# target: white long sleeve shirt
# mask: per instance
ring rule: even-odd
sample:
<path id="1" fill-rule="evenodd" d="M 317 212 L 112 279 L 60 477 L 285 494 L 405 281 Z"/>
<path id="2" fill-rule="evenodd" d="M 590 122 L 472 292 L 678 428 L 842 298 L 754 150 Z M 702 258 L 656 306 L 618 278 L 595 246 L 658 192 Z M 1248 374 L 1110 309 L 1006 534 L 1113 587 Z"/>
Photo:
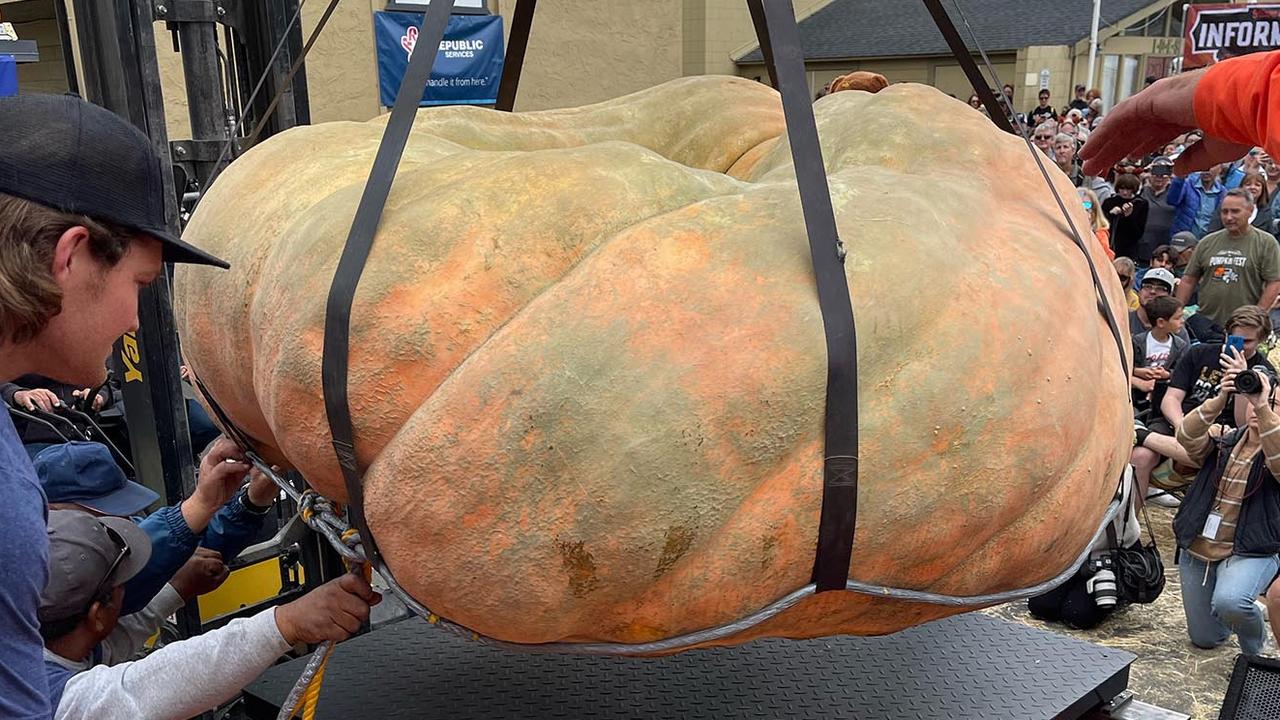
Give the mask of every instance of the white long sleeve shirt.
<path id="1" fill-rule="evenodd" d="M 54 716 L 55 720 L 90 718 L 97 720 L 182 720 L 211 709 L 233 697 L 263 672 L 290 647 L 279 632 L 272 608 L 246 619 L 236 620 L 219 629 L 166 646 L 139 660 L 112 665 L 89 666 L 88 661 L 74 662 L 46 652 L 46 659 L 78 673 L 68 680 Z"/>

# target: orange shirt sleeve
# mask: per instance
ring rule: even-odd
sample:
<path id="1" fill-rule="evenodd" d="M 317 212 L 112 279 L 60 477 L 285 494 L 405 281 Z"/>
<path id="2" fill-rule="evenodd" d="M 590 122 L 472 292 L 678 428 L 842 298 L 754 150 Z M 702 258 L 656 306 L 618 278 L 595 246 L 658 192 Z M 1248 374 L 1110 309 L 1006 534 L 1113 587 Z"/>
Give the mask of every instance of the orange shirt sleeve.
<path id="1" fill-rule="evenodd" d="M 1194 101 L 1195 114 L 1200 127 L 1209 135 L 1240 143 L 1261 146 L 1274 156 L 1280 155 L 1280 51 L 1263 53 L 1256 53 L 1223 61 L 1211 67 L 1197 85 Z M 1268 121 L 1273 118 L 1277 119 L 1276 124 Z"/>

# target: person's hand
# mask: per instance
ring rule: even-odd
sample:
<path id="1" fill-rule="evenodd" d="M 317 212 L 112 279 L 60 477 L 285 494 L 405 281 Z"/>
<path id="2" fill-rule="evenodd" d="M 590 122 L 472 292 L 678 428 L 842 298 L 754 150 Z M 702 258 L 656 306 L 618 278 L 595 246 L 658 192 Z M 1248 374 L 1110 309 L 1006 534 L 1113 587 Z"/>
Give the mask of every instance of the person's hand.
<path id="1" fill-rule="evenodd" d="M 1259 149 L 1255 147 L 1250 150 L 1244 157 L 1242 161 L 1242 168 L 1246 173 L 1253 172 L 1258 172 L 1261 166 L 1260 160 L 1258 155 Z"/>
<path id="2" fill-rule="evenodd" d="M 181 511 L 191 530 L 197 533 L 202 532 L 218 509 L 232 498 L 242 485 L 251 467 L 237 446 L 226 437 L 220 437 L 213 444 L 202 460 L 195 490 L 181 505 Z"/>
<path id="3" fill-rule="evenodd" d="M 186 381 L 190 381 L 190 370 L 189 366 L 185 365 L 180 365 L 180 379 Z"/>
<path id="4" fill-rule="evenodd" d="M 1134 368 L 1132 372 L 1134 376 L 1142 380 L 1153 380 L 1155 377 L 1155 369 L 1144 367 L 1142 368 Z"/>
<path id="5" fill-rule="evenodd" d="M 105 403 L 105 398 L 101 393 L 95 394 L 91 388 L 87 388 L 79 390 L 74 390 L 71 395 L 78 400 L 82 400 L 92 395 L 93 397 L 91 404 L 92 409 L 95 411 L 101 410 Z"/>
<path id="6" fill-rule="evenodd" d="M 1157 380 L 1167 380 L 1171 379 L 1171 372 L 1166 368 L 1158 367 L 1156 368 L 1152 368 L 1154 374 L 1153 377 Z"/>
<path id="7" fill-rule="evenodd" d="M 16 392 L 13 399 L 13 404 L 20 409 L 34 411 L 37 407 L 45 412 L 52 412 L 54 408 L 61 407 L 62 403 L 58 396 L 48 389 L 33 389 Z"/>
<path id="8" fill-rule="evenodd" d="M 247 494 L 249 502 L 258 507 L 269 507 L 278 499 L 280 490 L 274 481 L 255 467 L 250 472 Z M 280 473 L 280 467 L 272 466 L 273 472 Z"/>
<path id="9" fill-rule="evenodd" d="M 188 601 L 217 589 L 229 576 L 230 571 L 219 552 L 198 546 L 193 555 L 168 582 L 183 599 Z"/>
<path id="10" fill-rule="evenodd" d="M 1080 152 L 1086 175 L 1102 175 L 1118 161 L 1129 155 L 1144 155 L 1159 149 L 1171 139 L 1197 127 L 1194 109 L 1195 90 L 1207 69 L 1202 69 L 1165 78 L 1115 106 L 1094 132 Z M 1247 153 L 1252 146 L 1206 137 L 1183 151 L 1175 162 L 1175 173 L 1184 176 L 1190 172 L 1206 169 L 1216 164 L 1237 159 Z"/>
<path id="11" fill-rule="evenodd" d="M 368 619 L 370 607 L 381 602 L 381 595 L 373 590 L 361 576 L 348 573 L 310 592 L 299 599 L 276 608 L 275 619 L 278 630 L 289 645 L 301 643 L 313 644 L 325 641 L 341 642 L 357 632 Z"/>
<path id="12" fill-rule="evenodd" d="M 1125 203 L 1122 207 L 1122 211 L 1125 216 L 1130 216 L 1133 211 L 1133 205 L 1130 201 L 1130 203 Z"/>
<path id="13" fill-rule="evenodd" d="M 1109 214 L 1115 216 L 1121 214 L 1122 210 L 1121 206 L 1114 206 L 1109 212 Z"/>
<path id="14" fill-rule="evenodd" d="M 1136 379 L 1131 383 L 1133 387 L 1145 393 L 1149 393 L 1153 391 L 1155 386 L 1155 379 Z"/>
<path id="15" fill-rule="evenodd" d="M 1223 395 L 1235 392 L 1235 378 L 1241 372 L 1247 369 L 1247 363 L 1241 352 L 1236 347 L 1229 347 L 1227 351 L 1220 354 L 1220 365 L 1225 372 L 1220 385 L 1220 390 Z"/>
<path id="16" fill-rule="evenodd" d="M 1257 374 L 1261 381 L 1261 388 L 1259 392 L 1252 395 L 1247 396 L 1249 402 L 1253 405 L 1255 409 L 1259 409 L 1264 405 L 1269 403 L 1271 395 L 1271 382 L 1267 373 L 1259 372 Z"/>

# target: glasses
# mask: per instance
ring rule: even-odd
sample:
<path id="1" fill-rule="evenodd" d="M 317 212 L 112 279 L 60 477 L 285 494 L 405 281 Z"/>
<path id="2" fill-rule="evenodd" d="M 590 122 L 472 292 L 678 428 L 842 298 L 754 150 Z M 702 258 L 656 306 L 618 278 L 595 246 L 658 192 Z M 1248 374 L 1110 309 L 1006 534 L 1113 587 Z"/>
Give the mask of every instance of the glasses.
<path id="1" fill-rule="evenodd" d="M 1083 202 L 1083 206 L 1085 210 L 1090 210 L 1094 207 L 1092 201 L 1087 200 Z"/>
<path id="2" fill-rule="evenodd" d="M 1119 278 L 1122 284 L 1126 286 L 1132 283 L 1133 277 L 1129 275 L 1125 275 L 1121 274 Z"/>
<path id="3" fill-rule="evenodd" d="M 131 550 L 124 538 L 109 526 L 103 526 L 108 536 L 117 547 L 119 552 L 102 579 L 96 587 L 91 597 L 90 604 L 101 597 L 111 579 L 123 561 L 131 554 Z"/>
<path id="4" fill-rule="evenodd" d="M 1033 137 L 1035 140 L 1050 141 L 1053 139 L 1054 135 L 1037 135 Z"/>

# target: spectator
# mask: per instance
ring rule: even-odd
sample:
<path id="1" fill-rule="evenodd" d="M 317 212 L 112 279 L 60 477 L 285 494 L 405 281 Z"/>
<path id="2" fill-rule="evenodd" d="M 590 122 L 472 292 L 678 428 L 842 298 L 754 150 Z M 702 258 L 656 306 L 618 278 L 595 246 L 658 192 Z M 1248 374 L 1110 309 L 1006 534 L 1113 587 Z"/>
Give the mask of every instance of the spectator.
<path id="1" fill-rule="evenodd" d="M 1049 105 L 1051 95 L 1049 89 L 1040 89 L 1038 96 L 1039 104 L 1030 111 L 1027 116 L 1031 123 L 1038 125 L 1048 120 L 1057 120 L 1057 112 Z"/>
<path id="2" fill-rule="evenodd" d="M 1172 236 L 1169 246 L 1176 253 L 1174 274 L 1179 278 L 1183 276 L 1198 245 L 1199 241 L 1192 231 L 1181 231 Z"/>
<path id="3" fill-rule="evenodd" d="M 250 481 L 245 490 L 240 487 L 249 469 L 243 462 L 228 462 L 235 454 L 234 444 L 224 438 L 213 445 L 201 464 L 194 493 L 181 503 L 158 510 L 137 522 L 151 540 L 152 559 L 138 575 L 127 583 L 123 614 L 135 613 L 147 606 L 168 581 L 189 560 L 199 545 L 219 553 L 221 557 L 234 558 L 255 540 L 279 492 L 273 481 L 256 471 L 249 473 Z M 79 442 L 60 445 L 41 454 L 34 465 L 51 508 L 72 508 L 102 515 L 129 516 L 140 513 L 158 499 L 155 493 L 126 479 L 103 445 Z"/>
<path id="4" fill-rule="evenodd" d="M 1253 200 L 1249 193 L 1240 189 L 1227 190 L 1220 209 L 1225 230 L 1209 234 L 1198 244 L 1178 288 L 1178 298 L 1187 304 L 1194 288 L 1198 293 L 1199 312 L 1220 324 L 1225 324 L 1232 310 L 1243 305 L 1258 305 L 1269 310 L 1280 293 L 1280 250 L 1275 237 L 1249 225 L 1248 220 L 1253 210 Z"/>
<path id="5" fill-rule="evenodd" d="M 1249 224 L 1260 230 L 1274 235 L 1275 226 L 1274 217 L 1271 210 L 1271 198 L 1268 192 L 1266 182 L 1260 170 L 1244 172 L 1239 187 L 1250 195 L 1254 202 L 1254 208 L 1248 220 Z M 1210 228 L 1210 232 L 1215 232 L 1224 228 L 1220 214 L 1214 218 Z"/>
<path id="6" fill-rule="evenodd" d="M 1179 572 L 1189 637 L 1196 647 L 1213 648 L 1225 642 L 1234 631 L 1246 656 L 1261 653 L 1267 630 L 1256 600 L 1280 570 L 1280 485 L 1274 475 L 1280 472 L 1280 420 L 1273 410 L 1272 383 L 1265 373 L 1260 374 L 1262 391 L 1248 395 L 1234 393 L 1239 373 L 1249 368 L 1249 362 L 1233 347 L 1229 356 L 1224 355 L 1225 373 L 1220 387 L 1203 405 L 1187 415 L 1176 436 L 1199 470 L 1174 520 L 1174 531 L 1179 549 Z M 1238 429 L 1216 440 L 1208 432 L 1220 414 L 1233 409 Z"/>
<path id="7" fill-rule="evenodd" d="M 1139 302 L 1137 309 L 1131 310 L 1128 317 L 1130 333 L 1153 329 L 1153 324 L 1146 311 L 1146 306 L 1156 298 L 1172 296 L 1177 283 L 1172 273 L 1162 268 L 1151 268 L 1144 274 L 1137 293 Z M 1184 328 L 1174 331 L 1185 341 L 1190 343 L 1190 339 Z"/>
<path id="8" fill-rule="evenodd" d="M 1170 433 L 1181 424 L 1186 414 L 1212 397 L 1223 378 L 1224 368 L 1221 360 L 1225 349 L 1221 343 L 1199 343 L 1191 346 L 1175 365 L 1172 378 L 1160 406 L 1161 412 L 1168 424 Z M 1259 344 L 1269 336 L 1272 328 L 1269 315 L 1257 306 L 1247 305 L 1236 309 L 1226 323 L 1225 333 L 1243 337 L 1243 357 L 1250 367 L 1260 365 L 1274 373 L 1274 368 L 1265 356 L 1257 351 Z M 1220 420 L 1225 424 L 1234 424 L 1234 418 L 1227 412 Z"/>
<path id="9" fill-rule="evenodd" d="M 1079 187 L 1078 192 L 1083 206 L 1090 219 L 1090 229 L 1099 243 L 1100 243 L 1109 259 L 1114 260 L 1115 255 L 1110 246 L 1109 235 L 1109 224 L 1102 212 L 1097 195 L 1091 190 Z"/>
<path id="10" fill-rule="evenodd" d="M 45 639 L 48 689 L 56 720 L 101 716 L 108 708 L 115 717 L 155 716 L 184 718 L 200 714 L 233 697 L 293 645 L 345 640 L 358 630 L 380 598 L 358 574 L 346 574 L 292 602 L 231 623 L 219 629 L 162 648 L 141 659 L 116 665 L 94 664 L 95 652 L 117 627 L 124 590 L 122 583 L 142 570 L 150 552 L 146 535 L 129 521 L 64 510 L 49 513 L 50 581 L 40 598 L 40 634 Z"/>
<path id="11" fill-rule="evenodd" d="M 1102 202 L 1102 212 L 1111 224 L 1111 245 L 1117 256 L 1135 258 L 1140 255 L 1140 243 L 1144 236 L 1148 213 L 1148 203 L 1138 196 L 1141 184 L 1136 174 L 1125 173 L 1117 176 L 1115 182 L 1115 194 Z"/>
<path id="12" fill-rule="evenodd" d="M 1075 187 L 1088 189 L 1099 201 L 1110 197 L 1113 193 L 1111 186 L 1100 178 L 1093 176 L 1085 176 L 1082 171 L 1076 155 L 1078 145 L 1072 136 L 1061 132 L 1054 139 L 1053 156 L 1054 160 L 1060 170 L 1069 177 Z M 1108 255 L 1114 257 L 1110 250 L 1108 244 Z"/>
<path id="13" fill-rule="evenodd" d="M 1025 115 L 1015 110 L 1014 100 L 1015 90 L 1011 84 L 1006 83 L 1002 87 L 1001 92 L 1003 99 L 1004 109 L 1012 127 L 1017 129 L 1023 126 L 1027 125 L 1028 121 Z"/>
<path id="14" fill-rule="evenodd" d="M 1161 158 L 1152 163 L 1146 186 L 1140 191 L 1139 196 L 1147 205 L 1147 215 L 1143 233 L 1133 257 L 1140 264 L 1148 264 L 1151 260 L 1151 253 L 1155 247 L 1169 243 L 1171 237 L 1176 209 L 1169 201 L 1168 192 L 1172 178 L 1173 162 Z"/>
<path id="15" fill-rule="evenodd" d="M 1094 124 L 1103 117 L 1104 109 L 1104 104 L 1101 98 L 1096 98 L 1091 100 L 1089 106 L 1089 115 L 1091 124 Z"/>
<path id="16" fill-rule="evenodd" d="M 1151 472 L 1167 456 L 1187 464 L 1186 454 L 1180 451 L 1173 436 L 1173 429 L 1159 414 L 1159 409 L 1177 363 L 1190 345 L 1181 334 L 1183 321 L 1182 304 L 1174 298 L 1166 295 L 1152 299 L 1144 308 L 1153 322 L 1152 329 L 1133 333 L 1134 366 L 1130 381 L 1135 409 L 1136 442 L 1130 458 L 1139 490 L 1137 503 L 1141 505 L 1145 499 L 1154 495 L 1156 504 L 1176 507 L 1176 499 L 1161 493 L 1150 493 Z"/>
<path id="17" fill-rule="evenodd" d="M 1186 340 L 1178 336 L 1183 326 L 1182 303 L 1172 296 L 1163 296 L 1152 299 L 1143 309 L 1151 322 L 1151 329 L 1135 332 L 1132 336 L 1134 351 L 1134 362 L 1131 383 L 1134 391 L 1135 408 L 1141 410 L 1159 406 L 1177 361 L 1190 344 Z"/>
<path id="18" fill-rule="evenodd" d="M 1270 208 L 1273 218 L 1280 219 L 1280 181 L 1280 167 L 1269 153 L 1263 151 L 1259 156 L 1259 162 L 1262 174 L 1266 181 L 1267 189 L 1267 197 L 1271 199 Z"/>
<path id="19" fill-rule="evenodd" d="M 1134 284 L 1136 272 L 1136 266 L 1133 260 L 1127 257 L 1115 257 L 1113 264 L 1121 285 L 1125 292 L 1128 306 L 1131 312 L 1137 309 L 1140 305 L 1138 294 L 1134 289 Z"/>
<path id="20" fill-rule="evenodd" d="M 1150 265 L 1150 269 L 1165 269 L 1172 272 L 1176 266 L 1177 254 L 1170 245 L 1165 244 L 1158 246 L 1153 250 Z"/>
<path id="21" fill-rule="evenodd" d="M 968 102 L 969 106 L 976 110 L 983 108 L 983 103 L 979 97 L 976 93 L 970 95 Z"/>
<path id="22" fill-rule="evenodd" d="M 1219 203 L 1225 188 L 1218 178 L 1222 170 L 1223 165 L 1216 165 L 1207 171 L 1193 174 L 1185 179 L 1176 177 L 1172 180 L 1169 191 L 1169 203 L 1177 209 L 1172 229 L 1174 233 L 1188 230 L 1194 232 L 1197 238 L 1203 238 L 1217 212 Z"/>
<path id="23" fill-rule="evenodd" d="M 1074 109 L 1082 112 L 1088 108 L 1089 100 L 1086 96 L 1086 87 L 1082 84 L 1077 84 L 1074 89 L 1075 95 L 1074 99 L 1068 104 L 1068 110 Z"/>
<path id="24" fill-rule="evenodd" d="M 1050 123 L 1046 122 L 1038 125 L 1035 129 L 1033 136 L 1033 144 L 1042 151 L 1050 158 L 1054 159 L 1054 141 L 1056 134 L 1056 126 Z"/>

